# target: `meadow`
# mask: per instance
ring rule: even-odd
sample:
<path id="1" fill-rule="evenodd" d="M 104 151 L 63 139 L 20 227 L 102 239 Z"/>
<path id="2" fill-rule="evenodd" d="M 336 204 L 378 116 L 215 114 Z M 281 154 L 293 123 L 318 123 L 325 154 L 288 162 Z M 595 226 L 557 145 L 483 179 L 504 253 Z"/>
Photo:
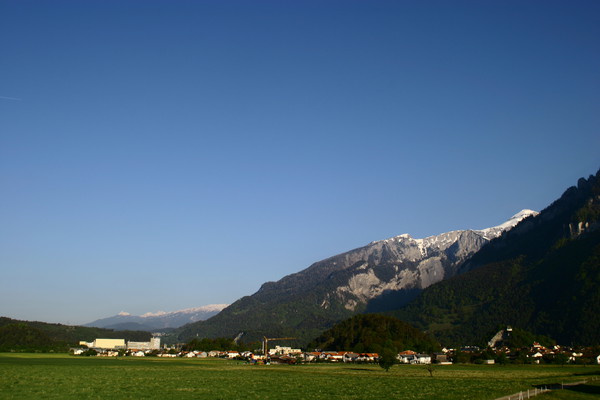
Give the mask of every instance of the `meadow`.
<path id="1" fill-rule="evenodd" d="M 431 377 L 425 366 L 397 365 L 386 372 L 377 365 L 342 364 L 280 365 L 250 365 L 243 362 L 218 359 L 107 358 L 70 356 L 63 354 L 32 354 L 0 353 L 0 399 L 51 398 L 95 398 L 128 399 L 139 398 L 212 399 L 396 399 L 474 399 L 489 400 L 539 386 L 558 384 L 584 380 L 599 379 L 579 391 L 563 390 L 560 398 L 558 392 L 541 395 L 536 399 L 584 399 L 597 397 L 600 380 L 600 366 L 500 365 L 460 365 L 436 366 Z"/>

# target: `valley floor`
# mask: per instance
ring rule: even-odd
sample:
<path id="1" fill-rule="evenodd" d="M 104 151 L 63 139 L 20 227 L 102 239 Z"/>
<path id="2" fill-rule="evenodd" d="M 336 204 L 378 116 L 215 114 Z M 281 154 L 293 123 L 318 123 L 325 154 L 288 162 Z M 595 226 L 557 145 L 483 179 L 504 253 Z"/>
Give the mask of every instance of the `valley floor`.
<path id="1" fill-rule="evenodd" d="M 536 387 L 586 380 L 600 382 L 600 366 L 488 365 L 451 365 L 434 367 L 432 377 L 424 366 L 398 365 L 386 372 L 377 365 L 359 364 L 259 365 L 250 365 L 242 362 L 218 359 L 103 358 L 97 357 L 81 357 L 53 354 L 24 354 L 0 353 L 0 399 L 45 398 L 116 398 L 247 399 L 358 399 L 389 398 L 417 399 L 474 399 L 489 400 Z M 552 397 L 562 395 L 555 392 L 536 397 L 536 399 L 585 399 L 588 397 Z M 593 383 L 586 389 L 596 398 L 598 386 Z M 578 395 L 587 396 L 586 392 L 572 392 Z"/>

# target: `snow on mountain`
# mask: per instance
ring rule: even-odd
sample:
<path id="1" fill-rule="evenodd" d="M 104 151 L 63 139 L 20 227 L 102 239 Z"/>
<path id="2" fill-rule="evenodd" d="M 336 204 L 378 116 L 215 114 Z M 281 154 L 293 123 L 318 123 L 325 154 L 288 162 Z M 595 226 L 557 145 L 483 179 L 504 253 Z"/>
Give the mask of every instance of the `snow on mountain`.
<path id="1" fill-rule="evenodd" d="M 212 304 L 199 307 L 189 308 L 181 310 L 170 312 L 159 311 L 154 313 L 150 312 L 141 315 L 140 317 L 143 318 L 162 317 L 180 314 L 194 314 L 211 313 L 218 312 L 228 306 L 228 304 Z"/>
<path id="2" fill-rule="evenodd" d="M 127 312 L 121 311 L 116 315 L 111 317 L 100 319 L 84 325 L 94 327 L 118 329 L 131 329 L 153 331 L 168 328 L 177 328 L 186 324 L 207 319 L 215 315 L 228 306 L 228 304 L 213 304 L 169 312 L 160 311 L 156 312 L 149 312 L 139 316 L 133 315 Z"/>
<path id="3" fill-rule="evenodd" d="M 208 337 L 232 337 L 243 331 L 256 340 L 266 334 L 292 332 L 308 340 L 313 338 L 336 322 L 360 312 L 379 312 L 397 309 L 415 298 L 422 290 L 435 283 L 457 275 L 462 264 L 489 242 L 517 224 L 520 220 L 536 213 L 529 210 L 524 210 L 498 226 L 481 230 L 457 230 L 423 238 L 414 238 L 407 233 L 384 240 L 372 242 L 365 246 L 336 255 L 314 263 L 304 270 L 286 276 L 276 282 L 265 282 L 254 295 L 243 297 L 212 318 L 197 324 L 192 324 L 183 331 L 183 337 L 191 338 L 198 335 Z M 265 318 L 265 315 L 274 316 L 278 318 Z"/>
<path id="4" fill-rule="evenodd" d="M 414 239 L 410 234 L 406 233 L 387 239 L 371 242 L 370 245 L 381 242 L 388 242 L 408 240 L 416 242 L 420 248 L 425 248 L 433 246 L 440 248 L 442 248 L 449 244 L 453 243 L 457 233 L 464 232 L 464 230 L 456 230 L 420 239 Z M 540 214 L 534 210 L 524 209 L 511 217 L 510 219 L 499 225 L 479 230 L 471 230 L 474 232 L 482 234 L 486 236 L 490 239 L 500 236 L 502 232 L 512 229 L 515 226 L 522 220 L 528 217 Z"/>
<path id="5" fill-rule="evenodd" d="M 507 221 L 497 226 L 484 229 L 479 232 L 481 232 L 490 239 L 497 237 L 503 232 L 511 229 L 515 226 L 522 220 L 531 216 L 537 216 L 539 213 L 535 211 L 527 209 L 525 209 L 514 215 Z"/>
<path id="6" fill-rule="evenodd" d="M 387 239 L 373 242 L 362 248 L 356 249 L 317 263 L 299 274 L 304 275 L 306 271 L 315 276 L 319 275 L 317 269 L 327 274 L 330 282 L 335 274 L 341 277 L 336 287 L 323 298 L 322 307 L 329 307 L 333 300 L 341 302 L 345 308 L 352 311 L 374 299 L 387 293 L 397 293 L 403 291 L 419 291 L 433 284 L 456 274 L 458 266 L 488 242 L 515 227 L 522 219 L 539 214 L 531 210 L 522 210 L 500 225 L 480 230 L 458 230 L 418 239 L 413 238 L 407 233 Z"/>

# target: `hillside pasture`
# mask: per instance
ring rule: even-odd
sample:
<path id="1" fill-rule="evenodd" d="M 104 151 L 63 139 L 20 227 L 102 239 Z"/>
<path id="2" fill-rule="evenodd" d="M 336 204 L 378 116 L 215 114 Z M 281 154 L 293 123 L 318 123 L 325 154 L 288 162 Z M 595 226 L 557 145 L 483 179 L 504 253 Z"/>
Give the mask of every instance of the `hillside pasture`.
<path id="1" fill-rule="evenodd" d="M 425 366 L 395 365 L 387 373 L 377 365 L 353 364 L 264 365 L 252 365 L 236 361 L 217 359 L 108 358 L 94 357 L 82 357 L 53 354 L 20 354 L 0 353 L 0 399 L 47 398 L 152 398 L 211 399 L 355 399 L 386 398 L 421 399 L 475 399 L 488 400 L 540 386 L 600 378 L 600 366 L 539 366 L 535 365 L 509 366 L 492 365 L 488 366 L 462 365 L 436 366 L 431 377 Z"/>

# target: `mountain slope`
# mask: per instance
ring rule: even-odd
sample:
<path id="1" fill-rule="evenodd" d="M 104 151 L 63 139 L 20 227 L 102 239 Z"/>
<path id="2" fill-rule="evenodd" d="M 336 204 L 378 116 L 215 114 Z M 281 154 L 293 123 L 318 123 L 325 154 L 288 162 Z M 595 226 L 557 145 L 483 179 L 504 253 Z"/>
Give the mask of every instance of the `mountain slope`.
<path id="1" fill-rule="evenodd" d="M 564 344 L 600 344 L 600 228 L 600 171 L 594 176 L 579 180 L 577 187 L 569 188 L 560 198 L 534 218 L 530 218 L 492 242 L 459 267 L 460 275 L 432 286 L 411 304 L 392 314 L 432 333 L 445 345 L 464 345 L 484 342 L 501 326 L 510 325 L 551 337 Z"/>
<path id="2" fill-rule="evenodd" d="M 232 337 L 241 332 L 246 332 L 245 340 L 255 340 L 262 336 L 293 336 L 305 341 L 312 339 L 335 323 L 363 311 L 379 311 L 386 308 L 387 299 L 408 301 L 423 289 L 438 281 L 455 275 L 460 264 L 492 239 L 516 224 L 523 218 L 537 213 L 525 210 L 500 226 L 478 231 L 473 230 L 455 231 L 420 239 L 415 239 L 406 234 L 385 240 L 373 242 L 366 246 L 317 262 L 301 272 L 289 275 L 276 282 L 266 282 L 255 295 L 244 297 L 210 319 L 183 327 L 179 336 L 180 340 L 188 340 L 192 337 Z"/>
<path id="3" fill-rule="evenodd" d="M 129 329 L 149 331 L 154 331 L 169 328 L 177 328 L 186 324 L 207 319 L 215 315 L 229 305 L 225 304 L 213 304 L 199 307 L 170 312 L 147 313 L 140 316 L 133 315 L 123 312 L 111 317 L 100 319 L 84 325 L 90 327 L 95 327 L 111 329 Z"/>

